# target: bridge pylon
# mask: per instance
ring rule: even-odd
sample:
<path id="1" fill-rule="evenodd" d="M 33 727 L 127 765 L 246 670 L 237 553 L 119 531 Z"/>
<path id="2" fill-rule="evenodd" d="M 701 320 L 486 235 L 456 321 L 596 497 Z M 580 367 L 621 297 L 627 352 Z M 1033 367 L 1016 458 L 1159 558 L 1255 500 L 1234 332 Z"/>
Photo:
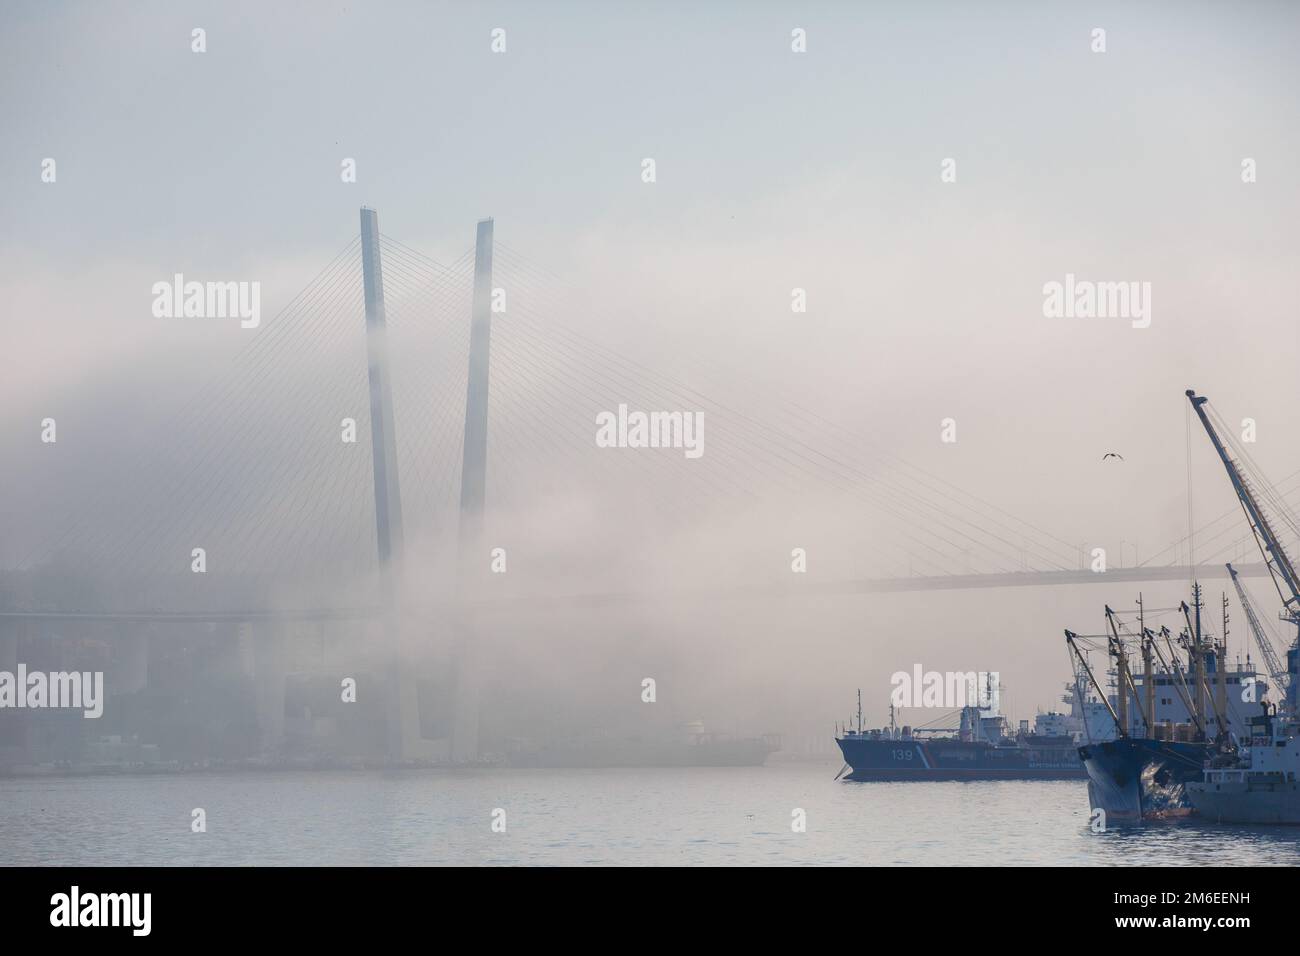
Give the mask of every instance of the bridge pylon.
<path id="1" fill-rule="evenodd" d="M 386 334 L 386 319 L 378 221 L 376 210 L 363 207 L 360 214 L 368 370 L 370 419 L 378 559 L 388 589 L 393 587 L 392 565 L 400 563 L 403 545 L 401 496 L 397 462 L 390 368 Z"/>
<path id="2" fill-rule="evenodd" d="M 486 487 L 493 247 L 493 219 L 487 218 L 477 223 L 471 321 L 471 328 L 460 506 L 460 549 L 462 554 L 481 537 Z"/>
<path id="3" fill-rule="evenodd" d="M 463 453 L 458 544 L 460 592 L 465 597 L 481 596 L 488 561 L 483 534 L 486 490 L 494 220 L 488 217 L 477 223 Z M 467 609 L 458 616 L 458 632 L 454 655 L 454 705 L 452 743 L 452 758 L 457 761 L 472 760 L 478 756 L 479 685 L 474 617 Z"/>
<path id="4" fill-rule="evenodd" d="M 384 646 L 382 652 L 385 669 L 387 746 L 389 761 L 398 763 L 406 757 L 404 743 L 403 670 L 400 663 L 400 634 L 396 593 L 403 547 L 402 513 L 392 396 L 378 218 L 375 210 L 363 206 L 360 212 L 361 241 L 369 390 L 370 430 L 380 588 L 383 607 Z"/>

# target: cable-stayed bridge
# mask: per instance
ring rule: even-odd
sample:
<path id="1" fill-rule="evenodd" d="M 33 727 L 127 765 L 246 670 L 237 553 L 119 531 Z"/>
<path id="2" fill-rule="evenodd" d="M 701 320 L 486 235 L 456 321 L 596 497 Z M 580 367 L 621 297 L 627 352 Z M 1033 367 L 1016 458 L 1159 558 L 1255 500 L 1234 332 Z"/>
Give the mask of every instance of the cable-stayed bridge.
<path id="1" fill-rule="evenodd" d="M 444 264 L 379 231 L 377 213 L 363 209 L 360 230 L 278 316 L 264 322 L 226 370 L 172 411 L 165 439 L 141 457 L 119 464 L 17 568 L 7 570 L 0 602 L 0 666 L 13 657 L 19 627 L 28 636 L 44 624 L 109 626 L 130 643 L 141 625 L 204 625 L 233 631 L 361 622 L 377 630 L 395 662 L 404 619 L 421 612 L 437 614 L 459 636 L 442 662 L 457 672 L 476 609 L 491 606 L 529 610 L 552 605 L 603 605 L 922 590 L 1188 580 L 1186 539 L 1132 567 L 1092 571 L 1088 550 L 891 454 L 867 437 L 791 403 L 727 402 L 602 344 L 575 328 L 568 317 L 607 309 L 496 237 L 491 219 L 479 223 L 474 247 Z M 859 575 L 791 574 L 792 542 L 773 547 L 772 572 L 756 581 L 739 574 L 634 587 L 607 584 L 599 572 L 621 552 L 637 550 L 640 529 L 681 533 L 700 512 L 742 525 L 749 511 L 804 499 L 827 500 L 865 521 Z M 704 453 L 694 458 L 677 448 L 606 448 L 595 442 L 598 416 L 627 410 L 701 416 Z M 1223 573 L 1217 557 L 1238 558 L 1245 535 L 1235 512 L 1225 512 L 1194 533 L 1202 577 Z M 585 562 L 567 553 L 532 589 L 498 586 L 521 576 L 494 572 L 548 563 L 550 543 L 584 535 Z M 253 639 L 254 669 L 279 681 L 285 653 L 278 640 Z M 472 753 L 474 732 L 465 731 L 451 753 Z M 1264 573 L 1262 565 L 1238 564 L 1241 574 Z M 754 551 L 740 532 L 736 551 Z"/>
<path id="2" fill-rule="evenodd" d="M 738 511 L 765 498 L 830 496 L 867 515 L 889 548 L 875 548 L 863 575 L 795 579 L 760 591 L 772 596 L 814 589 L 848 593 L 1188 578 L 1193 571 L 1168 558 L 1187 554 L 1186 539 L 1134 566 L 1093 573 L 1086 550 L 895 456 L 812 411 L 785 403 L 774 409 L 731 406 L 583 336 L 565 320 L 575 309 L 594 308 L 550 272 L 494 237 L 490 220 L 481 226 L 477 246 L 445 265 L 378 231 L 377 216 L 368 211 L 373 250 L 363 234 L 346 245 L 280 314 L 266 322 L 227 370 L 177 408 L 153 459 L 132 461 L 90 498 L 66 510 L 71 518 L 22 562 L 19 573 L 62 567 L 128 577 L 148 590 L 148 581 L 185 579 L 195 547 L 203 549 L 207 572 L 244 583 L 271 580 L 290 591 L 297 580 L 376 582 L 393 544 L 436 542 L 464 553 L 467 520 L 505 542 L 505 523 L 549 500 L 599 499 L 611 490 L 654 521 L 724 502 Z M 620 408 L 701 413 L 707 453 L 694 460 L 667 450 L 601 449 L 594 442 L 596 415 Z M 1195 533 L 1202 574 L 1219 574 L 1222 557 L 1240 558 L 1244 533 L 1229 511 Z M 96 612 L 95 606 L 19 606 L 21 597 L 0 613 Z M 380 595 L 361 591 L 337 607 L 378 607 Z M 171 613 L 202 613 L 201 604 L 166 608 Z M 142 615 L 139 606 L 102 609 Z M 470 368 L 482 379 L 470 388 Z"/>

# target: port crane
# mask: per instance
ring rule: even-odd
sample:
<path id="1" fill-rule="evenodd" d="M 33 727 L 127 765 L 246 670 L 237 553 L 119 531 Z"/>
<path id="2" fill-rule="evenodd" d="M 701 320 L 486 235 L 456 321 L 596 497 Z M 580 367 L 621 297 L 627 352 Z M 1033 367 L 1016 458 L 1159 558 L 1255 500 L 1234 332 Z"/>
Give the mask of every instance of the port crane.
<path id="1" fill-rule="evenodd" d="M 1292 561 L 1259 501 L 1259 496 L 1238 461 L 1231 456 L 1211 421 L 1205 407 L 1209 399 L 1188 389 L 1185 394 L 1203 426 L 1227 472 L 1267 568 L 1283 604 L 1282 618 L 1297 626 L 1297 637 L 1287 652 L 1288 674 L 1300 664 L 1300 581 Z M 1295 682 L 1288 681 L 1285 698 L 1290 708 L 1295 710 Z"/>
<path id="2" fill-rule="evenodd" d="M 1285 694 L 1290 681 L 1290 675 L 1279 658 L 1271 640 L 1258 617 L 1251 601 L 1232 564 L 1228 563 L 1226 567 L 1229 573 L 1258 648 L 1264 660 L 1266 668 L 1275 686 Z"/>

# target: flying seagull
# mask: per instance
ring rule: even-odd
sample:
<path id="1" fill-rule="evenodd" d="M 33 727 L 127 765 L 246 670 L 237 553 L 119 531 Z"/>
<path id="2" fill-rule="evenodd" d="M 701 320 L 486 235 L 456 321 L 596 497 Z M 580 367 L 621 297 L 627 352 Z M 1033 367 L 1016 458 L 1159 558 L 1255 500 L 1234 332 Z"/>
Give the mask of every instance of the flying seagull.
<path id="1" fill-rule="evenodd" d="M 1110 458 L 1114 458 L 1122 461 L 1124 460 L 1123 456 L 1119 454 L 1114 452 L 1104 454 L 1102 460 L 1104 461 Z"/>

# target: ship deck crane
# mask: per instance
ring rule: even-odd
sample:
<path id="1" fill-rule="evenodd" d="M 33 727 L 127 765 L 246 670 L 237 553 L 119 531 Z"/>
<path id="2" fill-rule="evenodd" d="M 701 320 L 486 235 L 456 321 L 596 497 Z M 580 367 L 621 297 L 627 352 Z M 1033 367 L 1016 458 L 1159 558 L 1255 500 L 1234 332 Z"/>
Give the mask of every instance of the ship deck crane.
<path id="1" fill-rule="evenodd" d="M 1147 737 L 1154 733 L 1148 718 L 1147 709 L 1143 707 L 1141 698 L 1132 678 L 1127 651 L 1119 634 L 1114 611 L 1106 604 L 1105 614 L 1110 631 L 1108 642 L 1109 653 L 1117 661 L 1117 720 L 1127 728 L 1129 724 L 1128 698 L 1130 694 L 1146 729 Z M 1150 673 L 1146 677 L 1148 694 L 1151 692 Z"/>
<path id="2" fill-rule="evenodd" d="M 1240 580 L 1236 569 L 1229 562 L 1226 566 L 1238 595 L 1239 602 L 1247 618 L 1248 624 L 1272 681 L 1284 694 L 1290 682 L 1290 676 L 1277 654 L 1271 639 L 1264 630 L 1251 601 Z"/>
<path id="3" fill-rule="evenodd" d="M 1064 632 L 1068 646 L 1087 675 L 1101 702 L 1105 707 L 1115 725 L 1118 737 L 1129 737 L 1128 728 L 1110 704 L 1105 690 L 1097 680 L 1085 657 L 1075 641 L 1081 636 L 1067 629 Z"/>

